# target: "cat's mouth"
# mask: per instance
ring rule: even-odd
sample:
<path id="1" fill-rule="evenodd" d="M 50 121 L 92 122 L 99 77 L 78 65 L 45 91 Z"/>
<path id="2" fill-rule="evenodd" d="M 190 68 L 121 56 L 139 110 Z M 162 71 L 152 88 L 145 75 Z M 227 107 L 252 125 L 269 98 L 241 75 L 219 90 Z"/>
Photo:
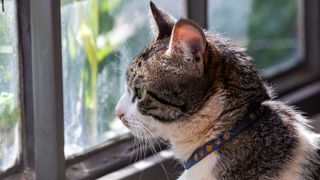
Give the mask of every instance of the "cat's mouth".
<path id="1" fill-rule="evenodd" d="M 129 124 L 127 120 L 123 115 L 120 119 L 124 125 L 128 128 L 129 128 Z"/>

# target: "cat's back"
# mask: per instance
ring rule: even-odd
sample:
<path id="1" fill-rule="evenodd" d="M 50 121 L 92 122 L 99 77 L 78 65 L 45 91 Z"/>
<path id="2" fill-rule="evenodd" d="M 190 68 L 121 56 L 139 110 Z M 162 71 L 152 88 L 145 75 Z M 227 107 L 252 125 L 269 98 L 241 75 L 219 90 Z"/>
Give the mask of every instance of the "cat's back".
<path id="1" fill-rule="evenodd" d="M 239 135 L 232 143 L 228 144 L 220 151 L 221 157 L 218 162 L 217 166 L 214 170 L 214 174 L 218 175 L 222 179 L 247 179 L 279 179 L 283 180 L 306 179 L 320 179 L 319 172 L 320 168 L 319 143 L 319 137 L 307 129 L 307 120 L 292 108 L 280 102 L 274 101 L 267 101 L 262 104 L 264 111 L 258 121 L 252 125 L 249 129 Z"/>
<path id="2" fill-rule="evenodd" d="M 280 175 L 280 179 L 297 179 L 316 180 L 320 179 L 320 140 L 319 135 L 311 131 L 309 125 L 310 120 L 309 120 L 302 116 L 300 112 L 297 111 L 293 108 L 281 102 L 275 101 L 267 101 L 265 103 L 266 107 L 269 107 L 270 113 L 266 116 L 270 116 L 266 119 L 274 123 L 271 127 L 276 128 L 280 127 L 278 123 L 283 124 L 285 129 L 288 129 L 288 134 L 284 133 L 279 135 L 275 134 L 274 133 L 273 138 L 278 138 L 282 141 L 279 142 L 286 145 L 288 140 L 290 139 L 294 142 L 292 146 L 287 147 L 291 152 L 290 156 L 289 154 L 290 159 L 284 164 L 283 169 Z M 275 152 L 278 148 L 274 148 Z M 274 120 L 278 118 L 280 120 Z M 285 146 L 282 148 L 286 148 Z"/>

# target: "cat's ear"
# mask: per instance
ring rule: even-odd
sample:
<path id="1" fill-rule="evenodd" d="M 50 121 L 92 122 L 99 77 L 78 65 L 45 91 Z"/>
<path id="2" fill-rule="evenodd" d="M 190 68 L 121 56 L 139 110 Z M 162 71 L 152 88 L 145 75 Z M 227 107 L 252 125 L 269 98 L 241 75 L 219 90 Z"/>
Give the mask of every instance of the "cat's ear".
<path id="1" fill-rule="evenodd" d="M 165 12 L 160 9 L 157 8 L 153 2 L 150 2 L 150 8 L 156 27 L 151 29 L 156 32 L 153 34 L 157 34 L 157 40 L 161 39 L 165 37 L 170 37 L 174 24 L 175 26 L 176 21 L 172 16 Z"/>
<path id="2" fill-rule="evenodd" d="M 203 71 L 204 57 L 206 51 L 207 43 L 204 32 L 203 31 L 198 25 L 191 21 L 186 19 L 180 19 L 175 25 L 173 29 L 171 37 L 169 46 L 168 51 L 169 54 L 183 53 L 189 59 L 193 59 L 196 63 L 200 62 L 199 66 Z"/>

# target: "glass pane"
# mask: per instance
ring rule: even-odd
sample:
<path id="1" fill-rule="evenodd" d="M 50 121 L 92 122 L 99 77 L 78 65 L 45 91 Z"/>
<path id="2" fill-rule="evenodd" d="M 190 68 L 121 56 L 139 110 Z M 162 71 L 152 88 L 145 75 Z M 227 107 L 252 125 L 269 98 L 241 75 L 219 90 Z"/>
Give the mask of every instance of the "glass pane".
<path id="1" fill-rule="evenodd" d="M 19 71 L 17 37 L 16 2 L 12 0 L 6 0 L 4 3 L 4 13 L 0 3 L 0 75 L 0 143 L 0 172 L 1 172 L 13 166 L 18 161 L 19 155 L 21 149 L 20 138 L 20 126 L 21 120 L 19 93 Z"/>
<path id="2" fill-rule="evenodd" d="M 114 110 L 116 104 L 124 88 L 124 73 L 128 64 L 139 51 L 151 40 L 152 36 L 149 21 L 149 0 L 85 0 L 81 1 L 71 0 L 62 0 L 61 14 L 62 22 L 62 40 L 64 95 L 65 141 L 65 156 L 69 156 L 78 154 L 94 146 L 128 132 L 127 128 L 124 127 L 120 121 L 115 119 Z M 178 18 L 182 15 L 183 9 L 183 0 L 179 0 L 173 3 L 169 0 L 157 0 L 153 2 L 171 13 Z"/>
<path id="3" fill-rule="evenodd" d="M 281 71 L 285 70 L 297 64 L 300 53 L 301 55 L 298 35 L 297 20 L 297 5 L 298 5 L 297 1 L 291 0 L 270 0 L 266 1 L 256 0 L 230 0 L 226 1 L 222 0 L 209 0 L 208 5 L 208 26 L 210 31 L 216 32 L 231 38 L 234 42 L 247 47 L 248 54 L 254 57 L 254 61 L 257 66 L 265 76 L 269 76 Z"/>

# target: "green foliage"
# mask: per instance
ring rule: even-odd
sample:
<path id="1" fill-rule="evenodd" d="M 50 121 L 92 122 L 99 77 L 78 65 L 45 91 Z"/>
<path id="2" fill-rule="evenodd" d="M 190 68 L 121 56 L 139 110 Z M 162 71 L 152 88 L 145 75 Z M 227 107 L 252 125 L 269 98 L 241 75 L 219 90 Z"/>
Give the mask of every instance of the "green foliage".
<path id="1" fill-rule="evenodd" d="M 12 36 L 12 24 L 13 20 L 11 16 L 7 13 L 0 12 L 0 50 L 4 47 L 12 47 L 13 45 L 14 40 Z M 8 91 L 7 87 L 9 87 L 12 80 L 12 69 L 11 71 L 9 67 L 8 69 L 8 65 L 12 59 L 13 54 L 0 52 L 0 92 Z"/>
<path id="2" fill-rule="evenodd" d="M 12 18 L 12 16 L 11 16 L 7 13 L 0 12 L 0 39 L 1 45 L 6 44 L 11 44 L 12 40 L 13 42 L 13 38 L 14 37 L 10 36 L 10 32 L 12 32 L 12 28 L 13 28 L 11 25 L 14 20 Z"/>
<path id="3" fill-rule="evenodd" d="M 113 26 L 103 26 L 108 29 L 99 28 L 101 24 L 107 24 L 100 21 L 100 17 L 107 17 L 106 22 L 113 22 L 113 18 L 108 14 L 109 8 L 115 8 L 119 1 L 111 1 L 107 0 L 101 1 L 99 3 L 102 4 L 101 8 L 98 6 L 98 0 L 90 0 L 89 2 L 90 6 L 89 11 L 89 18 L 88 22 L 84 21 L 81 24 L 80 34 L 81 40 L 83 44 L 87 59 L 87 63 L 83 70 L 84 79 L 85 81 L 84 86 L 84 90 L 85 104 L 87 109 L 91 111 L 95 109 L 96 105 L 97 89 L 97 79 L 99 63 L 109 54 L 114 50 L 113 45 L 107 39 L 103 48 L 98 48 L 96 43 L 98 38 L 103 32 L 107 32 Z"/>
<path id="4" fill-rule="evenodd" d="M 14 30 L 15 26 L 14 25 L 15 20 L 13 15 L 8 7 L 5 12 L 0 12 L 0 49 L 3 51 L 0 51 L 0 137 L 2 137 L 0 140 L 2 142 L 4 138 L 10 136 L 16 123 L 20 122 L 20 110 L 19 105 L 15 105 L 18 104 L 13 102 L 18 94 L 14 94 L 14 90 L 13 86 L 19 79 L 15 79 L 14 72 L 11 66 L 15 60 L 17 61 L 15 54 L 15 52 L 11 52 L 14 48 L 15 44 L 14 44 L 17 37 L 15 37 Z M 0 145 L 4 146 L 6 145 L 0 144 Z M 5 147 L 0 147 L 0 148 L 7 148 Z M 8 50 L 3 50 L 4 49 L 10 49 Z M 0 162 L 1 165 L 1 159 Z"/>
<path id="5" fill-rule="evenodd" d="M 20 113 L 20 109 L 19 107 L 15 107 L 14 104 L 13 100 L 14 96 L 12 93 L 1 93 L 0 96 L 0 133 L 1 137 L 4 137 L 8 135 L 5 135 L 12 131 L 18 119 Z"/>
<path id="6" fill-rule="evenodd" d="M 252 10 L 252 14 L 250 17 L 249 31 L 248 34 L 249 39 L 248 48 L 249 54 L 253 55 L 257 61 L 256 62 L 259 69 L 267 68 L 290 58 L 294 55 L 297 50 L 295 44 L 297 44 L 296 39 L 297 34 L 296 21 L 297 3 L 296 1 L 280 0 L 270 0 L 268 1 L 254 0 Z"/>
<path id="7" fill-rule="evenodd" d="M 85 53 L 85 63 L 81 72 L 81 79 L 83 86 L 83 98 L 86 118 L 89 124 L 89 134 L 93 135 L 92 140 L 97 136 L 96 128 L 97 130 L 97 92 L 98 90 L 97 85 L 98 75 L 102 69 L 106 66 L 107 62 L 115 58 L 106 58 L 114 51 L 115 45 L 111 44 L 110 40 L 106 38 L 104 33 L 109 32 L 113 28 L 114 16 L 110 15 L 110 10 L 115 11 L 119 10 L 119 7 L 123 1 L 115 0 L 88 0 L 88 7 L 86 12 L 82 12 L 81 24 L 76 36 L 76 38 L 71 32 L 71 27 L 67 27 L 67 40 L 69 59 L 74 62 L 76 58 L 76 46 L 82 46 Z M 98 47 L 98 38 L 103 39 L 103 46 Z M 71 1 L 65 1 L 63 3 L 67 4 Z M 79 41 L 75 40 L 78 38 Z"/>
<path id="8" fill-rule="evenodd" d="M 8 90 L 8 87 L 10 87 L 10 85 L 12 78 L 12 73 L 9 68 L 8 69 L 6 62 L 7 64 L 7 60 L 4 60 L 0 61 L 0 78 L 1 76 L 0 81 L 0 92 L 4 92 Z M 8 58 L 9 60 L 8 55 L 1 55 L 0 53 L 0 57 L 4 58 Z"/>

